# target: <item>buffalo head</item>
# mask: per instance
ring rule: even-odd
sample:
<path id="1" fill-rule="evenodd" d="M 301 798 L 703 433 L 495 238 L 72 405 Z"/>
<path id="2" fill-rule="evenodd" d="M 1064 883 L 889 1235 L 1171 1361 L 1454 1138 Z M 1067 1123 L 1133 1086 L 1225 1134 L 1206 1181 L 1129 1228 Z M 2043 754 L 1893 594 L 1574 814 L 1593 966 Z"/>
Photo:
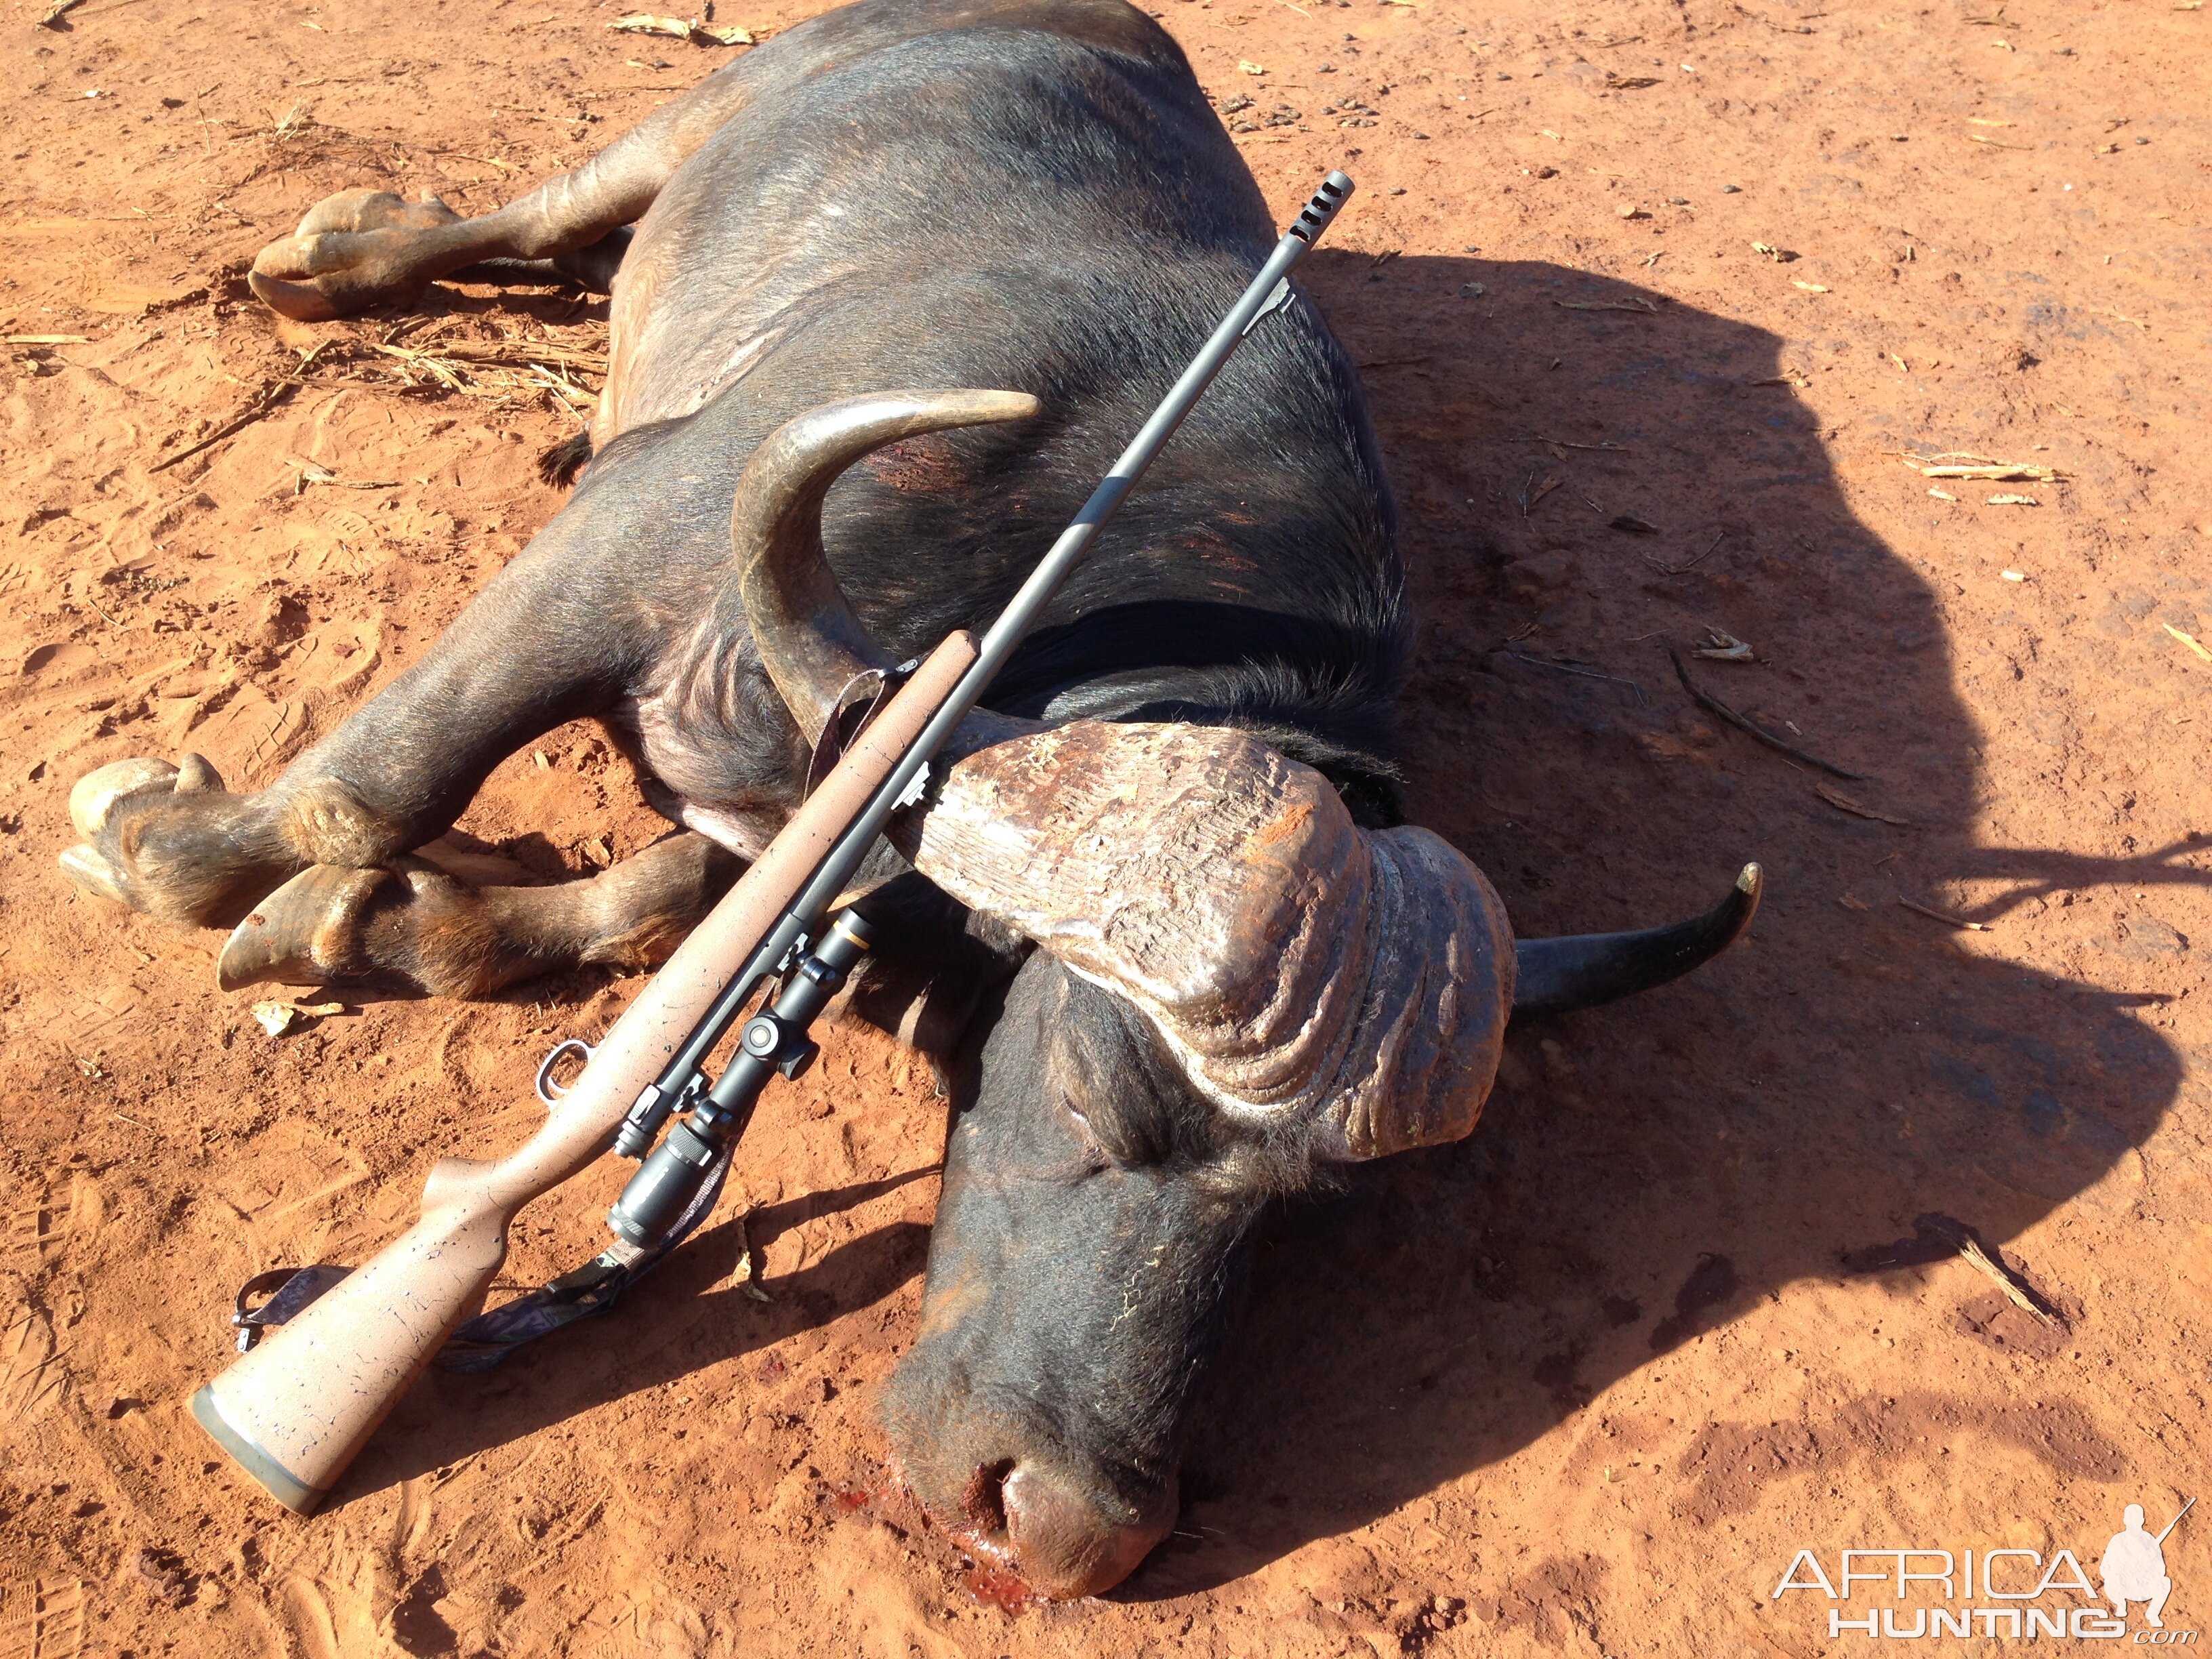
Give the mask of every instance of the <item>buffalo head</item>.
<path id="1" fill-rule="evenodd" d="M 1258 1217 L 1271 1197 L 1309 1187 L 1327 1166 L 1458 1139 L 1474 1127 L 1516 1008 L 1572 1007 L 1660 982 L 1696 965 L 1740 933 L 1757 901 L 1755 866 L 1717 910 L 1695 922 L 1644 933 L 1516 944 L 1497 893 L 1463 854 L 1423 829 L 1361 830 L 1322 776 L 1235 727 L 1079 722 L 1048 729 L 979 713 L 960 735 L 957 760 L 900 840 L 915 867 L 957 901 L 1029 942 L 1030 951 L 968 1036 L 917 1334 L 888 1388 L 882 1413 L 902 1474 L 938 1522 L 1048 1595 L 1094 1594 L 1124 1577 L 1173 1524 L 1182 1437 L 1224 1327 Z M 819 508 L 836 473 L 869 451 L 917 433 L 1028 416 L 1035 401 L 1006 392 L 918 392 L 857 399 L 800 416 L 757 451 L 738 488 L 732 532 L 748 616 L 766 668 L 807 735 L 819 734 L 854 675 L 889 661 L 854 617 L 821 552 Z"/>

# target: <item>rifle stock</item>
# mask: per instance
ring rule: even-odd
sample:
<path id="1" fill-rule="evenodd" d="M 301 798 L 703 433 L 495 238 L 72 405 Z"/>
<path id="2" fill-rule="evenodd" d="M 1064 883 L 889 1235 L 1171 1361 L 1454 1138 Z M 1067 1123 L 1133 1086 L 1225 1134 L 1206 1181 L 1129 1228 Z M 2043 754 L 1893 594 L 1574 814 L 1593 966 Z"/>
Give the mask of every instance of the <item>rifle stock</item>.
<path id="1" fill-rule="evenodd" d="M 959 631 L 943 641 L 866 729 L 763 853 L 620 1017 L 541 1129 L 520 1148 L 495 1163 L 449 1158 L 435 1165 L 426 1184 L 420 1220 L 197 1393 L 191 1402 L 195 1418 L 246 1473 L 292 1510 L 310 1513 L 457 1327 L 477 1311 L 507 1255 L 507 1229 L 518 1210 L 604 1156 L 629 1109 L 813 877 L 827 853 L 895 769 L 978 657 L 974 637 Z"/>

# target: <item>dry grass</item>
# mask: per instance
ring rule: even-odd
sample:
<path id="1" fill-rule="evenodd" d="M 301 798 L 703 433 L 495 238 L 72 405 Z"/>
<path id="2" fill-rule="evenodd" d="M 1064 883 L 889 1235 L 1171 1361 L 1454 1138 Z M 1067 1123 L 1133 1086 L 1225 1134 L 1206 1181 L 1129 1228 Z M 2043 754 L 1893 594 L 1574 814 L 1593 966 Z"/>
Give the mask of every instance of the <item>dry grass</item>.
<path id="1" fill-rule="evenodd" d="M 356 343 L 344 362 L 346 378 L 393 383 L 407 392 L 462 396 L 507 410 L 544 401 L 580 420 L 588 420 L 608 372 L 607 326 L 597 321 L 554 327 L 532 334 L 502 334 L 492 338 L 465 337 L 447 332 L 462 320 L 451 318 L 423 325 L 405 326 Z"/>

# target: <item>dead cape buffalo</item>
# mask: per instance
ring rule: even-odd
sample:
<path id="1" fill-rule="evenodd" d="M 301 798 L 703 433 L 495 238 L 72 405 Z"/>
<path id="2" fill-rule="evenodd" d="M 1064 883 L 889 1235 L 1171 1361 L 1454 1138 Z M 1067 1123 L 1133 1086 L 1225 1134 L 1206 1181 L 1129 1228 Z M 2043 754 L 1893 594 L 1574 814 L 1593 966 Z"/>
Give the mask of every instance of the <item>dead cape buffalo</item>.
<path id="1" fill-rule="evenodd" d="M 221 958 L 221 982 L 364 981 L 463 996 L 578 963 L 651 963 L 696 921 L 794 806 L 814 738 L 850 673 L 988 622 L 1263 259 L 1277 236 L 1261 194 L 1170 36 L 1123 0 L 866 0 L 793 28 L 709 78 L 583 167 L 484 218 L 365 191 L 330 198 L 256 262 L 254 288 L 282 313 L 316 320 L 417 295 L 431 279 L 489 261 L 539 261 L 612 290 L 613 362 L 574 497 L 420 659 L 258 793 L 231 793 L 204 760 L 118 762 L 78 783 L 68 872 L 84 890 L 180 925 L 239 924 Z M 965 1024 L 921 1328 L 882 1406 L 902 1474 L 939 1521 L 1048 1595 L 1095 1593 L 1128 1574 L 1173 1521 L 1181 1440 L 1266 1204 L 1350 1161 L 1466 1136 L 1489 1090 L 1508 1014 L 1579 1006 L 1660 983 L 1725 947 L 1757 901 L 1755 869 L 1710 916 L 1652 933 L 1515 944 L 1497 895 L 1461 854 L 1397 817 L 1390 708 L 1409 643 L 1391 500 L 1352 365 L 1304 296 L 1262 322 L 1001 679 L 869 899 L 888 975 L 974 1012 Z M 678 832 L 605 872 L 562 886 L 472 888 L 415 854 L 447 830 L 497 761 L 558 723 L 596 715 L 629 748 Z"/>

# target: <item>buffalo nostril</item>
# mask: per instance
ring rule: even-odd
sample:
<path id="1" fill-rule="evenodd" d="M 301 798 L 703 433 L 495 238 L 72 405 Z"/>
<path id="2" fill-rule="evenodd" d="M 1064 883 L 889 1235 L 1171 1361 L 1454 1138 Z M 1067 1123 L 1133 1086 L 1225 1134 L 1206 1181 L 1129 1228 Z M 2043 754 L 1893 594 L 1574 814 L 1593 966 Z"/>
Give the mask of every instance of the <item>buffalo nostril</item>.
<path id="1" fill-rule="evenodd" d="M 1176 1509 L 1173 1492 L 1164 1494 L 1154 1516 L 1131 1522 L 1113 1519 L 1051 1474 L 1029 1466 L 1016 1465 L 996 1482 L 996 1501 L 1005 1518 L 1005 1534 L 1012 1567 L 1036 1592 L 1060 1600 L 1099 1594 L 1126 1577 L 1168 1531 Z"/>
<path id="2" fill-rule="evenodd" d="M 962 1492 L 961 1505 L 968 1523 L 986 1537 L 995 1540 L 1005 1536 L 1008 1524 L 1003 1490 L 1005 1483 L 1015 1467 L 1013 1460 L 1006 1459 L 977 1468 Z"/>

